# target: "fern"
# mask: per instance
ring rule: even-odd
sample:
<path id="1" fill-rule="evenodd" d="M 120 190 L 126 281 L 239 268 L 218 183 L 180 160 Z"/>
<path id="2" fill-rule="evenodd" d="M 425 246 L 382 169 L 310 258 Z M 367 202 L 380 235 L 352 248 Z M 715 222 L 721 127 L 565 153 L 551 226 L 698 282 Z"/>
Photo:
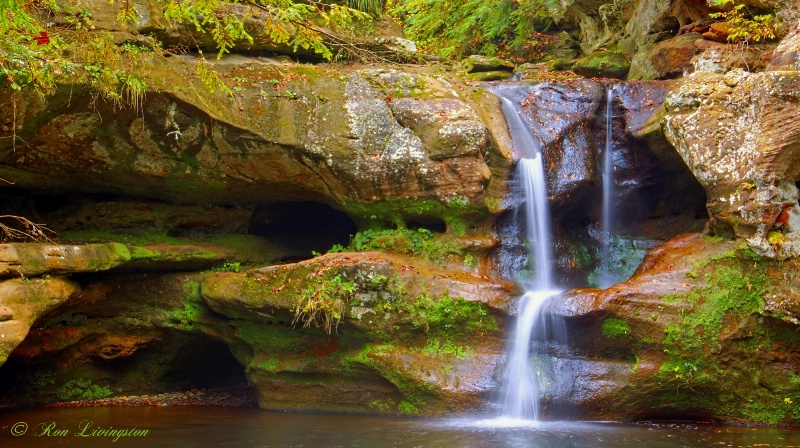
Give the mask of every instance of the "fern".
<path id="1" fill-rule="evenodd" d="M 197 75 L 210 92 L 214 93 L 217 89 L 222 91 L 232 97 L 233 93 L 230 89 L 213 69 L 209 65 L 207 60 L 203 57 L 201 52 L 201 58 L 197 66 Z"/>
<path id="2" fill-rule="evenodd" d="M 447 0 L 401 0 L 391 12 L 396 16 L 406 16 L 406 32 L 424 48 L 430 51 L 437 49 L 440 55 L 446 57 L 460 57 L 467 54 L 478 53 L 492 56 L 501 53 L 534 53 L 542 36 L 539 31 L 546 30 L 551 23 L 551 17 L 558 15 L 561 11 L 557 0 L 469 0 L 462 2 Z"/>
<path id="3" fill-rule="evenodd" d="M 353 9 L 375 16 L 380 16 L 382 10 L 384 5 L 384 0 L 348 0 L 348 6 Z"/>

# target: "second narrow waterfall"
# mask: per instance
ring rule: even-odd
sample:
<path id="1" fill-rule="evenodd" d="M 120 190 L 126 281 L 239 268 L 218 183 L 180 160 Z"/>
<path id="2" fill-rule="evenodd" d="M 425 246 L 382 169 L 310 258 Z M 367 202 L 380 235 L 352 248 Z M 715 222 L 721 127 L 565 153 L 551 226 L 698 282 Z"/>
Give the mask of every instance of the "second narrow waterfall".
<path id="1" fill-rule="evenodd" d="M 519 178 L 524 187 L 525 233 L 530 250 L 528 256 L 531 265 L 535 266 L 533 280 L 520 280 L 526 292 L 518 302 L 516 327 L 509 345 L 508 363 L 503 388 L 503 416 L 510 419 L 538 420 L 540 411 L 538 400 L 541 393 L 540 370 L 532 363 L 531 354 L 532 341 L 542 341 L 548 337 L 547 321 L 542 312 L 548 298 L 555 294 L 552 270 L 551 227 L 543 156 L 540 145 L 525 123 L 517 106 L 530 93 L 521 86 L 506 85 L 492 90 L 501 100 L 515 152 L 521 157 L 517 165 Z"/>
<path id="2" fill-rule="evenodd" d="M 614 87 L 608 87 L 606 94 L 606 127 L 602 166 L 602 215 L 601 219 L 602 233 L 601 266 L 599 280 L 600 288 L 607 288 L 615 283 L 611 265 L 611 247 L 613 235 L 613 213 L 614 191 L 614 168 L 612 151 L 613 147 L 612 135 L 613 131 L 613 101 Z"/>

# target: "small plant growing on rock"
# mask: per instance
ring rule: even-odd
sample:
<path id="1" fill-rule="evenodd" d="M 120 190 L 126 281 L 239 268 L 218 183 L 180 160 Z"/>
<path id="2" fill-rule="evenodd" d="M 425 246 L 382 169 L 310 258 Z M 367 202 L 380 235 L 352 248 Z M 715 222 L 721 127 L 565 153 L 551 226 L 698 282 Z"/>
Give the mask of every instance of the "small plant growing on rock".
<path id="1" fill-rule="evenodd" d="M 316 285 L 311 285 L 302 293 L 301 300 L 295 308 L 294 325 L 301 321 L 304 327 L 315 325 L 330 335 L 338 326 L 347 309 L 349 301 L 353 296 L 356 290 L 355 282 L 343 280 L 340 275 L 336 275 L 330 282 L 326 282 L 321 288 Z"/>
<path id="2" fill-rule="evenodd" d="M 714 0 L 714 6 L 721 7 L 732 5 L 731 10 L 708 14 L 712 18 L 719 19 L 723 19 L 727 25 L 729 33 L 727 40 L 731 42 L 758 42 L 764 40 L 775 39 L 776 26 L 774 18 L 771 14 L 752 15 L 746 13 L 744 4 L 735 4 L 735 0 Z"/>

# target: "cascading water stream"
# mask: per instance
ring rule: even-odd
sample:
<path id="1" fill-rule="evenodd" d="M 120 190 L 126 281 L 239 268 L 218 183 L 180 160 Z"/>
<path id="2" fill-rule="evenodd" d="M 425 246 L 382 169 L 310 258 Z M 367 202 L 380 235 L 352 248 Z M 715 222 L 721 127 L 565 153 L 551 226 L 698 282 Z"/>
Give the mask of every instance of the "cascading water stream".
<path id="1" fill-rule="evenodd" d="M 602 181 L 603 194 L 602 197 L 602 215 L 601 219 L 602 231 L 601 266 L 599 280 L 599 286 L 602 288 L 607 288 L 614 284 L 615 280 L 611 266 L 611 248 L 613 229 L 614 175 L 614 170 L 612 152 L 613 99 L 614 87 L 608 87 L 606 94 L 606 126 L 605 145 L 603 154 Z"/>
<path id="2" fill-rule="evenodd" d="M 518 316 L 513 337 L 511 341 L 503 394 L 503 416 L 511 419 L 538 420 L 539 414 L 538 398 L 540 394 L 539 372 L 531 368 L 531 340 L 541 340 L 547 336 L 547 326 L 542 311 L 547 299 L 558 292 L 553 289 L 551 245 L 551 227 L 543 159 L 540 145 L 522 119 L 516 105 L 529 93 L 516 86 L 504 86 L 493 91 L 500 98 L 515 150 L 521 157 L 517 166 L 519 177 L 524 186 L 525 201 L 526 235 L 530 248 L 529 259 L 535 266 L 535 279 L 520 282 L 526 291 L 519 301 L 517 311 Z"/>

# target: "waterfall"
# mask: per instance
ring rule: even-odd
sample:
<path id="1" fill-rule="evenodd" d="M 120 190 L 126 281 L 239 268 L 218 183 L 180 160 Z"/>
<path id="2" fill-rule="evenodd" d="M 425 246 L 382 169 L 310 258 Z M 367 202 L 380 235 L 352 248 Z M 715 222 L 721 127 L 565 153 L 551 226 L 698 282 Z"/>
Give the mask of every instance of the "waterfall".
<path id="1" fill-rule="evenodd" d="M 542 312 L 548 298 L 557 293 L 553 288 L 551 244 L 551 228 L 543 156 L 540 145 L 524 122 L 516 105 L 529 94 L 521 86 L 505 86 L 491 89 L 500 99 L 515 151 L 521 158 L 517 163 L 518 175 L 524 187 L 525 201 L 526 235 L 530 248 L 528 258 L 535 267 L 535 280 L 524 280 L 520 282 L 526 291 L 519 301 L 517 308 L 517 320 L 509 348 L 508 361 L 503 388 L 503 416 L 511 419 L 538 420 L 540 409 L 539 403 L 541 370 L 531 366 L 531 341 L 541 341 L 548 337 L 547 321 Z"/>
<path id="2" fill-rule="evenodd" d="M 612 272 L 611 259 L 611 248 L 613 232 L 614 173 L 612 150 L 613 100 L 614 88 L 608 87 L 606 94 L 606 131 L 602 167 L 602 187 L 603 191 L 602 202 L 602 215 L 601 219 L 602 233 L 601 264 L 599 282 L 600 288 L 607 288 L 615 283 L 615 277 Z"/>

